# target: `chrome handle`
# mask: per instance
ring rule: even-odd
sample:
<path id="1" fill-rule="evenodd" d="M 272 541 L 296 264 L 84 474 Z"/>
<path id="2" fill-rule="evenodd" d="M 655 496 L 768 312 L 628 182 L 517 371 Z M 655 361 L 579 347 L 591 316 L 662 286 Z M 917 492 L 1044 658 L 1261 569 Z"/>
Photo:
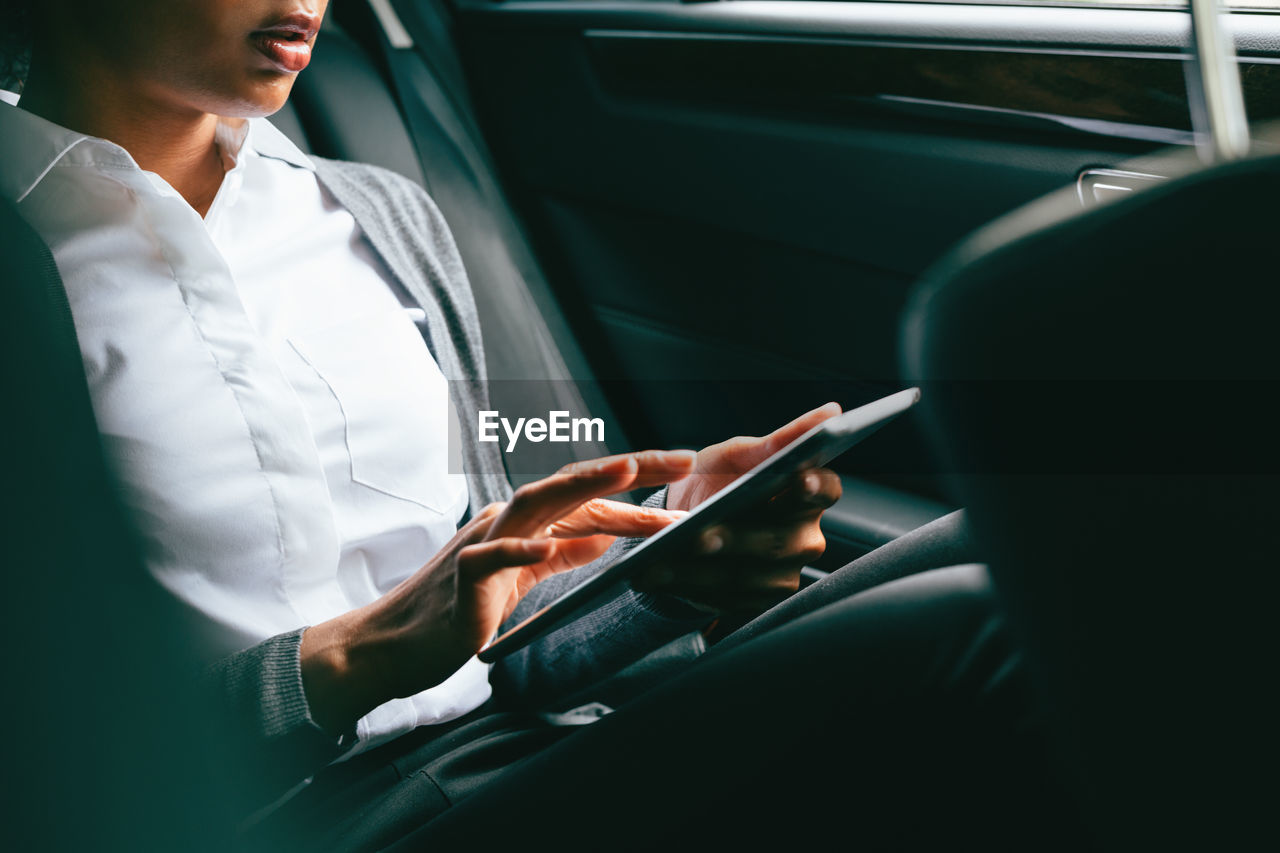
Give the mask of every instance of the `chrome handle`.
<path id="1" fill-rule="evenodd" d="M 1228 14 L 1221 5 L 1221 0 L 1189 0 L 1192 23 L 1192 39 L 1193 59 L 1188 68 L 1187 83 L 1193 125 L 1201 158 L 1207 163 L 1239 159 L 1248 155 L 1250 140 L 1241 82 L 1233 39 L 1229 33 Z"/>

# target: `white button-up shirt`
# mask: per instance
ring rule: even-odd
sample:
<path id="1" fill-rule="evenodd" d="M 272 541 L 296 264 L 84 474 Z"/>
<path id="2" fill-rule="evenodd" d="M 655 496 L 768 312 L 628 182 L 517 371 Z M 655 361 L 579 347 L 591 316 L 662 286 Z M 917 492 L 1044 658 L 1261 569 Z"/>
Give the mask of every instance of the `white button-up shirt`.
<path id="1" fill-rule="evenodd" d="M 452 536 L 469 500 L 460 459 L 448 456 L 449 402 L 448 387 L 412 319 L 417 310 L 367 244 L 353 218 L 321 188 L 310 160 L 265 120 L 220 124 L 217 138 L 230 170 L 203 220 L 160 176 L 141 170 L 124 148 L 67 130 L 14 107 L 0 105 L 0 190 L 50 246 L 67 291 L 99 428 L 144 542 L 149 570 L 200 622 L 210 657 L 221 656 L 299 626 L 318 623 L 370 602 L 422 566 Z M 381 705 L 357 724 L 362 749 L 421 725 L 449 720 L 477 707 L 489 696 L 487 667 L 474 659 L 441 686 Z"/>

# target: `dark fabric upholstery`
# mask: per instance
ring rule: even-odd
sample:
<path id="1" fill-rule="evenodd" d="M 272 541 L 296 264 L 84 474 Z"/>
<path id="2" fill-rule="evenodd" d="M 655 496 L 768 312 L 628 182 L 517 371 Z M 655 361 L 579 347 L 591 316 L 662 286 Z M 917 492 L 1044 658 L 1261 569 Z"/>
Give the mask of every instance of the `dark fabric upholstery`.
<path id="1" fill-rule="evenodd" d="M 956 511 L 930 523 L 861 557 L 842 569 L 812 584 L 729 635 L 713 648 L 718 654 L 813 609 L 816 602 L 827 602 L 854 595 L 884 583 L 934 568 L 980 562 L 984 559 L 967 531 L 963 511 Z"/>
<path id="2" fill-rule="evenodd" d="M 556 726 L 538 714 L 481 712 L 435 731 L 420 730 L 346 765 L 335 766 L 250 836 L 257 849 L 394 850 L 575 846 L 644 851 L 677 840 L 680 848 L 805 849 L 835 840 L 870 849 L 923 849 L 980 841 L 986 849 L 1088 850 L 1072 805 L 1046 767 L 1042 726 L 1028 713 L 1027 682 L 983 567 L 970 565 L 920 573 L 853 596 L 810 602 L 814 609 L 719 655 L 709 654 L 589 726 Z"/>
<path id="3" fill-rule="evenodd" d="M 1082 849 L 1082 839 L 1052 777 L 1046 775 L 1039 732 L 1026 715 L 1025 682 L 982 566 L 966 566 L 917 574 L 830 604 L 718 655 L 707 654 L 678 676 L 514 766 L 397 844 L 390 850 L 462 849 L 482 838 L 489 848 L 606 848 L 613 850 L 698 849 L 815 849 L 829 845 L 871 849 L 931 849 L 978 844 L 987 849 Z"/>

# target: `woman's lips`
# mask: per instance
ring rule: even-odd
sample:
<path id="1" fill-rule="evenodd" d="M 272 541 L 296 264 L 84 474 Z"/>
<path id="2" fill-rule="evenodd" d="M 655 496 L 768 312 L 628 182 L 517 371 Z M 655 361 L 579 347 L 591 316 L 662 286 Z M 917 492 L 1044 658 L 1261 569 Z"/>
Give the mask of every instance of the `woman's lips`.
<path id="1" fill-rule="evenodd" d="M 300 34 L 286 30 L 256 32 L 250 38 L 257 49 L 282 71 L 289 73 L 300 73 L 309 63 L 311 56 L 311 43 L 300 38 Z"/>

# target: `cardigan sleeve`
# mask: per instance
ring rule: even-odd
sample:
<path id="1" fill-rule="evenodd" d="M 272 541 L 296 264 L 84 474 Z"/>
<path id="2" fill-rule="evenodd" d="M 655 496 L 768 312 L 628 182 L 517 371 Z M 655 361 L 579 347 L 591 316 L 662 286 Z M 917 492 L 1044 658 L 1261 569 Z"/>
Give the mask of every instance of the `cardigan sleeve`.
<path id="1" fill-rule="evenodd" d="M 209 697 L 204 704 L 205 717 L 216 728 L 221 755 L 219 769 L 244 814 L 267 805 L 341 755 L 354 741 L 354 731 L 337 738 L 321 729 L 311 717 L 302 682 L 300 648 L 304 627 L 270 638 L 247 649 L 221 659 L 206 668 L 199 689 Z"/>

